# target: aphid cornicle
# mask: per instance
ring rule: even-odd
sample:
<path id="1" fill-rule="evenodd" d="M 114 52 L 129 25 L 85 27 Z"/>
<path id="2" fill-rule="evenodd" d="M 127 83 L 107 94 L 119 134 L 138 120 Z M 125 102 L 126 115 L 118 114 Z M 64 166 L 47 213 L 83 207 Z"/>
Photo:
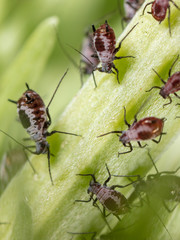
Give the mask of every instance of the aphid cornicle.
<path id="1" fill-rule="evenodd" d="M 122 43 L 137 25 L 138 23 L 134 26 L 132 28 L 125 36 L 120 42 L 116 48 L 116 40 L 114 31 L 109 25 L 106 20 L 103 25 L 101 25 L 97 30 L 93 24 L 92 26 L 94 39 L 93 37 L 94 46 L 97 53 L 93 55 L 94 58 L 98 58 L 101 64 L 101 67 L 96 67 L 93 71 L 97 70 L 101 72 L 109 73 L 113 73 L 113 74 L 117 73 L 117 80 L 119 84 L 119 72 L 115 65 L 113 61 L 116 60 L 124 58 L 134 58 L 134 56 L 123 56 L 119 57 L 115 56 L 118 51 L 120 50 Z"/>
<path id="2" fill-rule="evenodd" d="M 170 96 L 168 95 L 173 94 L 178 98 L 180 98 L 180 96 L 178 96 L 176 92 L 180 90 L 180 71 L 175 73 L 172 76 L 171 73 L 172 69 L 175 64 L 177 61 L 179 57 L 179 54 L 171 66 L 169 70 L 169 71 L 168 75 L 169 77 L 166 83 L 154 69 L 153 70 L 157 75 L 161 81 L 162 81 L 164 85 L 163 87 L 155 86 L 154 86 L 150 89 L 145 92 L 148 92 L 155 88 L 160 89 L 159 95 L 160 94 L 164 99 L 168 98 L 170 101 L 167 103 L 163 105 L 163 107 L 167 105 L 171 104 L 172 100 Z"/>
<path id="3" fill-rule="evenodd" d="M 45 105 L 41 97 L 34 90 L 30 89 L 27 83 L 26 84 L 27 89 L 23 94 L 21 98 L 17 101 L 11 100 L 9 99 L 10 102 L 17 104 L 17 110 L 19 118 L 23 126 L 26 130 L 29 135 L 30 135 L 30 139 L 34 141 L 36 145 L 33 147 L 36 147 L 36 151 L 32 151 L 28 148 L 31 148 L 33 146 L 24 147 L 25 149 L 34 154 L 45 154 L 47 153 L 49 173 L 52 184 L 53 184 L 53 182 L 50 167 L 50 148 L 46 138 L 56 133 L 68 134 L 70 135 L 79 136 L 81 136 L 73 133 L 64 132 L 60 131 L 53 130 L 55 131 L 48 132 L 48 129 L 51 124 L 51 118 L 49 112 L 49 107 L 60 85 L 60 84 L 67 73 L 68 69 L 62 77 L 59 82 L 47 107 L 45 107 Z"/>
<path id="4" fill-rule="evenodd" d="M 179 11 L 180 9 L 175 3 L 173 0 L 154 0 L 154 1 L 147 3 L 144 8 L 143 11 L 142 15 L 144 15 L 145 10 L 148 5 L 152 5 L 151 8 L 151 12 L 147 12 L 150 14 L 152 14 L 153 17 L 160 23 L 165 19 L 167 10 L 168 10 L 168 18 L 169 32 L 171 37 L 171 33 L 170 18 L 170 6 L 169 2 L 171 2 Z"/>
<path id="5" fill-rule="evenodd" d="M 165 119 L 163 117 L 162 119 L 154 117 L 147 117 L 142 119 L 138 121 L 137 118 L 137 114 L 135 115 L 133 124 L 131 125 L 127 122 L 126 117 L 126 110 L 124 106 L 124 121 L 127 126 L 128 126 L 128 130 L 124 131 L 113 131 L 97 136 L 98 137 L 102 137 L 109 134 L 114 134 L 121 133 L 121 135 L 118 135 L 119 139 L 119 140 L 125 147 L 129 147 L 131 149 L 128 151 L 120 153 L 118 153 L 118 157 L 121 154 L 125 154 L 130 152 L 133 150 L 133 146 L 131 145 L 131 141 L 137 141 L 138 144 L 140 148 L 143 148 L 148 145 L 146 143 L 143 147 L 140 142 L 140 141 L 149 140 L 151 140 L 156 143 L 159 143 L 163 134 L 167 134 L 162 132 L 163 130 L 164 123 Z M 154 138 L 158 137 L 160 135 L 159 140 L 155 140 Z"/>
<path id="6" fill-rule="evenodd" d="M 97 182 L 95 177 L 94 174 L 76 174 L 79 176 L 90 176 L 93 178 L 90 182 L 89 187 L 87 191 L 90 196 L 89 200 L 74 200 L 77 202 L 88 202 L 93 201 L 93 206 L 98 206 L 96 202 L 97 202 L 98 199 L 99 201 L 103 206 L 103 216 L 105 217 L 107 216 L 105 212 L 105 210 L 107 210 L 114 215 L 120 220 L 118 215 L 127 213 L 130 209 L 130 207 L 126 198 L 122 193 L 116 191 L 115 188 L 123 188 L 128 186 L 132 184 L 132 183 L 123 186 L 121 185 L 112 185 L 111 187 L 107 187 L 107 183 L 109 182 L 111 178 L 111 174 L 106 164 L 106 168 L 109 176 L 108 177 L 102 185 L 98 182 Z M 94 199 L 93 197 L 95 194 L 96 198 Z"/>

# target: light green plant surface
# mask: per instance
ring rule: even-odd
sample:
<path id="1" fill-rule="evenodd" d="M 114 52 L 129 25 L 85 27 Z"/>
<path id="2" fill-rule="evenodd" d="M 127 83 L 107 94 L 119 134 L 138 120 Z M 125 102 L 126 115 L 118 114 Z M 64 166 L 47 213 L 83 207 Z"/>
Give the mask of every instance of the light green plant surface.
<path id="1" fill-rule="evenodd" d="M 180 142 L 179 131 L 179 119 L 174 119 L 179 113 L 179 107 L 174 105 L 178 102 L 175 97 L 172 104 L 166 108 L 161 107 L 166 101 L 161 98 L 156 90 L 148 95 L 145 91 L 155 85 L 161 85 L 160 81 L 152 70 L 153 67 L 163 78 L 167 80 L 168 70 L 178 53 L 179 46 L 180 20 L 179 11 L 172 6 L 171 13 L 172 36 L 170 39 L 167 20 L 159 25 L 150 15 L 140 16 L 142 9 L 126 29 L 121 38 L 138 22 L 137 26 L 124 42 L 120 51 L 116 56 L 132 55 L 137 58 L 115 61 L 120 73 L 120 85 L 118 85 L 115 75 L 96 72 L 95 76 L 98 87 L 95 91 L 92 76 L 74 98 L 62 115 L 58 119 L 54 129 L 83 134 L 82 138 L 78 137 L 58 135 L 48 138 L 54 158 L 51 158 L 51 169 L 55 185 L 52 186 L 48 175 L 47 160 L 46 156 L 32 156 L 31 160 L 38 173 L 34 175 L 28 163 L 14 178 L 0 199 L 0 222 L 8 221 L 9 225 L 1 225 L 0 232 L 2 239 L 72 239 L 66 231 L 82 232 L 89 231 L 106 232 L 107 228 L 98 210 L 88 204 L 74 203 L 74 199 L 88 199 L 86 192 L 90 178 L 77 177 L 75 173 L 96 173 L 98 181 L 102 182 L 108 177 L 104 166 L 106 162 L 113 174 L 144 174 L 152 168 L 145 149 L 136 149 L 131 153 L 117 157 L 117 153 L 126 150 L 118 140 L 116 134 L 97 139 L 96 136 L 112 130 L 122 130 L 126 129 L 123 119 L 123 106 L 127 107 L 127 120 L 132 123 L 134 114 L 138 111 L 142 104 L 145 103 L 138 115 L 138 119 L 149 116 L 166 117 L 164 132 L 168 132 L 159 144 L 148 142 L 153 158 L 158 161 L 158 169 L 163 170 L 175 170 L 179 164 L 179 147 Z M 32 85 L 37 81 L 46 65 L 49 56 L 56 40 L 53 24 L 57 24 L 57 18 L 53 17 L 44 21 L 30 37 L 13 63 L 3 76 L 1 80 L 1 98 L 3 103 L 0 109 L 1 116 L 6 111 L 8 117 L 1 117 L 1 124 L 2 128 L 18 138 L 23 137 L 23 129 L 15 127 L 15 109 L 12 113 L 11 104 L 6 102 L 7 98 L 17 99 L 25 89 L 21 86 L 26 82 Z M 138 209 L 124 217 L 125 221 L 141 218 L 140 227 L 136 229 L 134 239 L 169 239 L 169 235 L 158 221 L 155 215 L 149 216 L 148 232 L 142 231 L 143 222 L 147 219 L 147 211 L 143 208 L 137 213 Z M 178 208 L 170 215 L 163 207 L 158 213 L 166 225 L 174 240 L 178 240 L 180 236 L 178 225 L 180 216 Z M 47 85 L 41 88 L 39 83 L 40 92 L 49 88 L 48 96 L 52 94 L 57 82 L 53 81 L 52 86 Z M 0 139 L 2 147 L 1 154 L 9 139 L 3 135 Z M 114 216 L 109 216 L 108 221 L 113 228 L 117 222 Z M 59 102 L 54 104 L 59 96 L 55 97 L 52 108 L 58 109 Z M 120 184 L 121 179 L 112 179 L 110 184 Z M 172 71 L 179 71 L 179 59 Z M 126 196 L 133 188 L 129 188 L 122 191 Z M 122 239 L 129 239 L 130 228 Z M 118 233 L 115 239 L 121 239 L 122 233 Z M 67 74 L 73 77 L 73 70 Z M 179 6 L 180 1 L 175 1 Z M 64 71 L 66 67 L 63 63 Z"/>

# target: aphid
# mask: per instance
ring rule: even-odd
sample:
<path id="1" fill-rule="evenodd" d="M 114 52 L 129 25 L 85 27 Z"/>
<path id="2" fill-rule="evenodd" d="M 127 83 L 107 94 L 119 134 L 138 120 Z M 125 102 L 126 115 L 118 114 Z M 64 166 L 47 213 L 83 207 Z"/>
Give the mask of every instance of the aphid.
<path id="1" fill-rule="evenodd" d="M 129 147 L 131 149 L 128 151 L 120 153 L 118 153 L 118 157 L 121 154 L 125 154 L 130 152 L 133 150 L 133 146 L 131 145 L 131 141 L 137 141 L 138 144 L 140 148 L 143 148 L 148 145 L 146 143 L 143 147 L 140 142 L 140 141 L 149 140 L 151 140 L 156 143 L 160 143 L 162 135 L 167 134 L 162 132 L 163 130 L 164 123 L 165 119 L 164 118 L 160 119 L 155 117 L 147 117 L 142 119 L 138 121 L 137 118 L 137 113 L 134 117 L 134 121 L 132 125 L 129 124 L 126 119 L 126 110 L 124 106 L 124 121 L 127 126 L 128 126 L 128 130 L 124 131 L 113 131 L 97 136 L 100 137 L 113 133 L 121 133 L 121 135 L 118 135 L 119 139 L 125 147 Z M 158 137 L 160 135 L 159 140 L 155 140 L 154 138 Z"/>
<path id="2" fill-rule="evenodd" d="M 106 20 L 103 25 L 101 25 L 97 30 L 93 24 L 92 26 L 94 39 L 93 37 L 94 46 L 97 53 L 93 55 L 94 58 L 98 58 L 102 66 L 100 67 L 96 67 L 93 71 L 97 70 L 101 72 L 109 73 L 113 73 L 113 74 L 117 73 L 117 80 L 119 84 L 119 72 L 115 65 L 112 61 L 124 58 L 135 58 L 132 56 L 123 56 L 119 57 L 115 56 L 118 51 L 120 50 L 122 43 L 137 25 L 138 23 L 134 26 L 132 28 L 120 42 L 117 48 L 116 46 L 116 42 L 114 30 L 110 27 Z"/>
<path id="3" fill-rule="evenodd" d="M 47 107 L 45 107 L 45 105 L 41 97 L 34 90 L 30 89 L 27 83 L 26 84 L 27 89 L 23 94 L 21 98 L 17 101 L 11 100 L 9 99 L 10 102 L 17 104 L 17 110 L 19 117 L 20 121 L 27 132 L 30 136 L 30 139 L 34 141 L 35 143 L 36 151 L 31 151 L 29 148 L 33 147 L 31 146 L 24 147 L 30 152 L 37 155 L 42 154 L 47 154 L 48 162 L 49 173 L 52 184 L 53 184 L 53 182 L 50 167 L 50 148 L 46 138 L 56 133 L 68 134 L 70 135 L 79 136 L 81 136 L 76 134 L 54 130 L 55 131 L 48 132 L 48 129 L 51 124 L 51 118 L 49 112 L 49 107 L 58 89 L 60 84 L 67 73 L 68 69 L 64 74 L 62 78 L 60 80 Z"/>
<path id="4" fill-rule="evenodd" d="M 173 0 L 154 0 L 154 1 L 147 3 L 144 8 L 143 11 L 142 15 L 144 15 L 145 10 L 148 5 L 152 5 L 151 8 L 151 12 L 147 12 L 150 14 L 152 14 L 153 17 L 160 23 L 165 19 L 167 10 L 168 10 L 168 18 L 169 32 L 171 37 L 171 33 L 170 18 L 170 7 L 169 2 L 173 3 L 174 7 L 175 6 L 179 11 L 180 9 L 175 3 Z"/>
<path id="5" fill-rule="evenodd" d="M 134 185 L 135 190 L 133 192 L 128 199 L 129 203 L 131 204 L 137 197 L 141 196 L 141 193 L 145 193 L 147 197 L 154 195 L 161 199 L 164 206 L 167 210 L 168 212 L 172 212 L 180 201 L 180 177 L 175 175 L 179 170 L 180 168 L 179 166 L 175 171 L 165 171 L 159 172 L 149 152 L 148 153 L 148 154 L 151 160 L 156 171 L 156 173 L 154 174 L 149 174 L 145 180 L 139 176 L 138 179 L 139 179 Z M 172 201 L 178 202 L 177 203 L 171 210 L 166 203 L 166 202 L 171 200 Z M 118 178 L 118 175 L 114 175 L 112 176 L 117 176 Z"/>
<path id="6" fill-rule="evenodd" d="M 154 86 L 150 89 L 145 92 L 150 92 L 151 90 L 155 88 L 160 89 L 159 95 L 160 94 L 164 99 L 168 98 L 170 101 L 167 103 L 163 105 L 163 107 L 167 105 L 171 104 L 172 100 L 170 96 L 168 95 L 173 94 L 178 98 L 180 98 L 180 96 L 178 96 L 176 92 L 180 90 L 180 72 L 178 72 L 174 73 L 171 77 L 171 72 L 173 67 L 177 61 L 179 57 L 179 54 L 173 63 L 169 70 L 169 75 L 168 73 L 169 78 L 168 78 L 167 82 L 164 81 L 157 72 L 153 69 L 153 70 L 157 75 L 161 81 L 162 81 L 164 85 L 163 87 L 155 86 Z"/>
<path id="7" fill-rule="evenodd" d="M 172 237 L 167 228 L 160 217 L 157 212 L 152 206 L 150 200 L 150 198 L 155 197 L 155 203 L 157 203 L 157 199 L 160 199 L 167 210 L 169 212 L 171 212 L 176 208 L 180 201 L 180 177 L 175 175 L 174 175 L 180 168 L 179 166 L 175 171 L 167 171 L 159 172 L 148 150 L 148 156 L 149 156 L 156 171 L 156 172 L 157 173 L 148 175 L 145 179 L 141 177 L 138 174 L 137 177 L 138 180 L 132 185 L 134 186 L 134 190 L 128 198 L 129 205 L 132 207 L 135 200 L 138 199 L 140 200 L 141 206 L 145 203 L 146 203 L 158 218 L 161 223 L 164 227 L 170 238 L 171 239 L 173 238 Z M 171 200 L 172 201 L 178 202 L 174 207 L 170 209 L 166 202 Z M 143 198 L 142 199 L 142 194 L 145 194 L 147 201 Z M 118 177 L 122 175 L 113 175 L 114 177 Z M 133 182 L 134 181 L 130 179 L 131 177 L 130 176 L 127 178 Z"/>
<path id="8" fill-rule="evenodd" d="M 112 185 L 111 187 L 107 187 L 107 183 L 111 180 L 111 176 L 110 172 L 106 164 L 106 168 L 109 176 L 108 177 L 102 185 L 98 182 L 97 182 L 95 177 L 94 174 L 76 174 L 79 176 L 90 176 L 93 178 L 90 182 L 89 187 L 87 191 L 90 196 L 89 200 L 74 200 L 77 202 L 88 202 L 93 201 L 93 206 L 98 206 L 96 202 L 97 202 L 98 199 L 99 201 L 103 206 L 103 215 L 104 217 L 109 216 L 104 212 L 107 210 L 114 215 L 120 220 L 119 216 L 118 215 L 127 213 L 130 209 L 129 204 L 125 196 L 121 193 L 116 191 L 115 188 L 123 188 L 128 186 L 132 184 L 132 183 L 123 186 L 121 185 Z M 95 194 L 96 198 L 94 199 L 93 197 Z"/>
<path id="9" fill-rule="evenodd" d="M 125 0 L 124 3 L 125 16 L 122 18 L 127 22 L 129 22 L 134 16 L 137 11 L 141 6 L 144 2 L 144 0 Z"/>
<path id="10" fill-rule="evenodd" d="M 83 39 L 81 51 L 78 50 L 71 46 L 72 45 L 66 44 L 81 55 L 80 63 L 78 65 L 71 56 L 66 50 L 63 45 L 60 39 L 57 29 L 55 28 L 56 33 L 58 42 L 61 49 L 65 55 L 80 72 L 81 80 L 81 87 L 83 84 L 83 74 L 93 74 L 93 77 L 95 85 L 96 85 L 94 76 L 93 72 L 94 68 L 96 68 L 99 63 L 99 62 L 98 58 L 90 57 L 95 54 L 95 50 L 93 44 L 93 37 L 92 33 L 88 30 L 89 31 L 86 31 L 84 39 Z"/>

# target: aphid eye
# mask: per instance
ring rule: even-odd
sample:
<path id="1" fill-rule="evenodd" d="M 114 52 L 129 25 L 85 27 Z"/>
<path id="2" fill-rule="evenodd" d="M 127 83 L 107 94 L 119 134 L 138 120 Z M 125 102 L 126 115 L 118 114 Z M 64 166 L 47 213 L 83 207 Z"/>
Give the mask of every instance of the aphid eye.
<path id="1" fill-rule="evenodd" d="M 25 95 L 28 101 L 32 100 L 32 98 L 26 93 Z"/>

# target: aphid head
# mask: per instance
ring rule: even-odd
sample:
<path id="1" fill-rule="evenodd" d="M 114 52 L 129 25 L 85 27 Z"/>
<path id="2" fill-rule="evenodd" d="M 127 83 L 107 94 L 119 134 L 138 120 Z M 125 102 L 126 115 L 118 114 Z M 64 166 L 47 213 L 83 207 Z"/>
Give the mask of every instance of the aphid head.
<path id="1" fill-rule="evenodd" d="M 162 87 L 159 93 L 164 99 L 166 99 L 168 95 L 167 94 L 164 88 L 165 87 Z"/>
<path id="2" fill-rule="evenodd" d="M 127 143 L 127 139 L 128 140 L 126 131 L 122 131 L 122 135 L 116 135 L 119 137 L 119 141 L 123 143 L 123 144 Z"/>
<path id="3" fill-rule="evenodd" d="M 94 179 L 90 181 L 88 190 L 87 191 L 88 195 L 90 193 L 94 193 L 94 189 L 96 189 L 100 187 L 101 185 L 101 184 L 95 181 L 94 180 Z"/>
<path id="4" fill-rule="evenodd" d="M 101 71 L 104 72 L 109 73 L 113 73 L 112 68 L 114 66 L 113 62 L 108 62 L 110 63 L 102 63 L 102 67 Z"/>
<path id="5" fill-rule="evenodd" d="M 48 142 L 44 139 L 44 140 L 37 142 L 36 143 L 36 153 L 39 154 L 44 154 L 49 152 L 49 146 Z"/>

